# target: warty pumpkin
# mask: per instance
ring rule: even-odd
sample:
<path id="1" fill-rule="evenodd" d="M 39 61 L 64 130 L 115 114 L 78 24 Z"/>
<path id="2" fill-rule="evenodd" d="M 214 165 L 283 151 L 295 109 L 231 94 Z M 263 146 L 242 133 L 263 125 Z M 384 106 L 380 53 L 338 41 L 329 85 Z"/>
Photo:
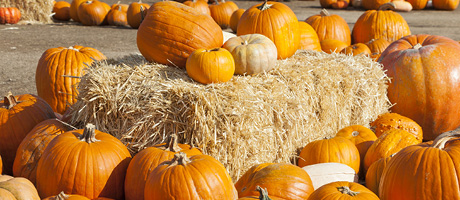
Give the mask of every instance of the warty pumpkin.
<path id="1" fill-rule="evenodd" d="M 315 30 L 307 23 L 303 21 L 299 21 L 300 36 L 301 38 L 300 42 L 300 46 L 299 48 L 303 50 L 310 50 L 321 51 L 321 45 L 317 34 Z"/>
<path id="2" fill-rule="evenodd" d="M 52 17 L 57 20 L 64 21 L 69 21 L 70 19 L 70 3 L 69 3 L 65 1 L 59 1 L 55 3 L 53 7 L 53 11 L 51 11 L 55 14 Z"/>
<path id="3" fill-rule="evenodd" d="M 86 0 L 72 0 L 70 7 L 70 13 L 69 13 L 71 17 L 72 20 L 76 22 L 80 22 L 80 20 L 78 16 L 78 9 L 81 3 L 88 1 Z"/>
<path id="4" fill-rule="evenodd" d="M 433 7 L 436 9 L 441 10 L 455 10 L 458 6 L 460 1 L 458 0 L 432 0 Z"/>
<path id="5" fill-rule="evenodd" d="M 230 21 L 229 26 L 234 33 L 238 33 L 237 32 L 238 23 L 241 17 L 246 10 L 247 9 L 243 9 L 242 8 L 235 10 L 232 14 L 230 18 Z"/>
<path id="6" fill-rule="evenodd" d="M 201 12 L 202 14 L 206 14 L 211 15 L 211 12 L 207 2 L 204 0 L 188 0 L 182 3 L 193 8 L 194 8 Z"/>
<path id="7" fill-rule="evenodd" d="M 392 156 L 381 158 L 373 163 L 374 164 L 371 164 L 366 173 L 365 178 L 366 187 L 378 195 L 379 193 L 379 186 L 383 171 L 388 164 L 391 159 L 395 154 L 390 155 Z"/>
<path id="8" fill-rule="evenodd" d="M 18 8 L 14 7 L 0 7 L 0 24 L 15 24 L 19 22 L 21 17 L 21 13 Z"/>
<path id="9" fill-rule="evenodd" d="M 150 7 L 150 5 L 140 1 L 138 2 L 132 2 L 129 6 L 127 12 L 127 21 L 129 26 L 135 29 L 137 29 L 140 25 L 147 14 L 147 12 Z"/>
<path id="10" fill-rule="evenodd" d="M 13 174 L 13 164 L 18 147 L 27 134 L 39 123 L 50 118 L 55 118 L 54 112 L 48 104 L 41 98 L 35 95 L 27 94 L 15 96 L 11 93 L 4 97 L 4 100 L 0 101 L 0 154 L 3 160 L 3 173 L 11 175 Z"/>
<path id="11" fill-rule="evenodd" d="M 0 175 L 0 198 L 3 200 L 40 200 L 40 198 L 34 185 L 28 180 L 24 178 L 20 177 L 13 177 L 6 175 Z"/>
<path id="12" fill-rule="evenodd" d="M 326 9 L 322 9 L 320 14 L 315 15 L 308 17 L 305 21 L 317 32 L 319 40 L 322 41 L 326 39 L 331 39 L 338 40 L 342 41 L 347 44 L 347 46 L 351 45 L 351 38 L 350 29 L 347 23 L 341 16 L 334 14 L 331 15 Z"/>
<path id="13" fill-rule="evenodd" d="M 382 54 L 378 62 L 383 64 L 386 74 L 393 80 L 389 83 L 388 92 L 388 97 L 391 103 L 395 105 L 389 110 L 407 117 L 413 120 L 422 127 L 424 140 L 433 140 L 438 135 L 444 132 L 452 130 L 460 126 L 460 89 L 460 47 L 459 43 L 447 37 L 421 34 L 422 35 L 410 35 L 392 43 Z"/>
<path id="14" fill-rule="evenodd" d="M 232 1 L 228 1 L 222 0 L 221 1 L 217 0 L 213 4 L 209 5 L 210 12 L 212 17 L 221 28 L 224 29 L 228 28 L 230 24 L 230 18 L 234 11 L 238 10 L 238 6 Z"/>
<path id="15" fill-rule="evenodd" d="M 376 136 L 378 137 L 384 133 L 385 132 L 392 129 L 401 129 L 406 131 L 412 134 L 416 137 L 419 142 L 422 142 L 423 138 L 423 133 L 422 129 L 419 124 L 416 123 L 416 122 L 409 118 L 401 115 L 397 113 L 392 113 L 388 112 L 388 113 L 381 114 L 377 117 L 378 118 L 370 123 L 371 127 L 374 131 Z"/>
<path id="16" fill-rule="evenodd" d="M 191 54 L 187 60 L 186 65 L 186 70 L 188 75 L 194 80 L 200 83 L 204 84 L 217 83 L 221 83 L 229 81 L 233 77 L 235 70 L 235 62 L 233 57 L 231 53 L 227 50 L 223 48 L 216 48 L 212 49 L 197 49 Z"/>
<path id="17" fill-rule="evenodd" d="M 343 49 L 339 52 L 347 55 L 356 56 L 368 56 L 372 53 L 371 52 L 369 48 L 366 44 L 362 43 L 355 43 Z"/>
<path id="18" fill-rule="evenodd" d="M 339 200 L 337 199 L 344 200 L 379 200 L 378 196 L 364 186 L 358 183 L 342 181 L 334 182 L 325 185 L 319 188 L 312 193 L 308 200 Z"/>

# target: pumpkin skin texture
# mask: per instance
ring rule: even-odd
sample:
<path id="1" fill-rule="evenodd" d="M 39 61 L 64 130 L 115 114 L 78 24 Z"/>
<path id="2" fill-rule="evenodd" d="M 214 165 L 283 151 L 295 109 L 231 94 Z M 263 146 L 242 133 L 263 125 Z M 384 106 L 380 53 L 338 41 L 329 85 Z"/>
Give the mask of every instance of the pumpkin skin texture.
<path id="1" fill-rule="evenodd" d="M 313 29 L 317 32 L 319 40 L 322 41 L 326 39 L 331 39 L 343 41 L 345 43 L 349 46 L 351 45 L 351 38 L 350 29 L 347 23 L 341 16 L 334 14 L 331 15 L 326 9 L 322 9 L 320 14 L 314 15 L 309 17 L 304 21 L 311 25 Z"/>
<path id="2" fill-rule="evenodd" d="M 103 2 L 96 0 L 91 0 L 93 1 L 88 1 L 81 3 L 78 9 L 78 16 L 80 21 L 83 25 L 90 26 L 94 26 L 101 25 L 106 22 L 105 21 L 107 15 L 111 8 L 109 5 Z"/>
<path id="3" fill-rule="evenodd" d="M 335 162 L 345 164 L 349 166 L 355 170 L 358 175 L 360 168 L 360 156 L 359 152 L 354 143 L 347 139 L 343 137 L 332 137 L 334 138 L 318 140 L 309 143 L 301 150 L 298 161 L 298 166 L 301 167 L 308 165 L 320 163 Z"/>
<path id="4" fill-rule="evenodd" d="M 378 61 L 379 58 L 381 54 L 390 44 L 391 43 L 382 38 L 377 38 L 379 39 L 372 39 L 368 42 L 366 44 L 369 48 L 371 51 L 370 57 L 374 59 L 374 61 Z"/>
<path id="5" fill-rule="evenodd" d="M 222 31 L 218 24 L 213 20 L 211 16 L 201 13 L 195 9 L 178 2 L 168 1 L 154 3 L 150 8 L 146 17 L 140 26 L 137 33 L 137 46 L 142 55 L 150 62 L 156 62 L 161 64 L 177 66 L 181 68 L 185 68 L 186 61 L 192 52 L 199 48 L 210 49 L 223 46 L 223 36 Z"/>
<path id="6" fill-rule="evenodd" d="M 345 48 L 349 46 L 344 42 L 339 40 L 331 39 L 326 39 L 321 41 L 320 42 L 320 43 L 322 51 L 323 51 L 330 54 L 335 52 L 336 53 L 342 52 L 341 51 Z"/>
<path id="7" fill-rule="evenodd" d="M 433 6 L 435 9 L 444 10 L 454 10 L 458 7 L 459 3 L 459 0 L 433 0 L 432 2 Z"/>
<path id="8" fill-rule="evenodd" d="M 72 0 L 70 8 L 70 15 L 72 20 L 76 22 L 80 22 L 80 20 L 78 16 L 78 9 L 81 3 L 88 1 L 86 0 Z"/>
<path id="9" fill-rule="evenodd" d="M 368 10 L 359 17 L 354 26 L 352 30 L 352 37 L 354 43 L 366 43 L 373 39 L 382 38 L 390 42 L 390 43 L 403 37 L 411 34 L 409 26 L 403 17 L 399 13 L 389 10 Z"/>
<path id="10" fill-rule="evenodd" d="M 125 200 L 133 200 L 144 199 L 144 190 L 147 179 L 150 173 L 160 164 L 165 161 L 173 159 L 175 154 L 181 152 L 185 153 L 188 156 L 190 156 L 202 154 L 201 151 L 186 144 L 177 144 L 177 136 L 174 134 L 168 138 L 168 142 L 160 144 L 144 149 L 135 155 L 131 161 L 128 167 L 125 180 Z"/>
<path id="11" fill-rule="evenodd" d="M 379 186 L 383 171 L 388 164 L 391 159 L 395 154 L 392 154 L 394 155 L 388 157 L 382 158 L 371 164 L 366 174 L 365 179 L 366 187 L 372 191 L 376 194 L 379 194 Z"/>
<path id="12" fill-rule="evenodd" d="M 354 44 L 343 49 L 342 49 L 341 53 L 348 55 L 357 56 L 368 56 L 372 53 L 371 52 L 369 48 L 366 44 L 360 43 L 356 43 Z"/>
<path id="13" fill-rule="evenodd" d="M 206 1 L 202 0 L 189 0 L 182 3 L 184 4 L 194 8 L 198 10 L 203 14 L 206 14 L 211 15 L 211 12 L 209 7 Z"/>
<path id="14" fill-rule="evenodd" d="M 241 17 L 246 10 L 247 9 L 243 9 L 241 8 L 239 9 L 234 11 L 231 16 L 230 19 L 230 23 L 229 25 L 231 29 L 234 32 L 232 33 L 237 33 L 237 31 L 238 23 Z"/>
<path id="15" fill-rule="evenodd" d="M 38 162 L 42 155 L 46 147 L 52 139 L 61 134 L 72 129 L 69 125 L 64 124 L 62 121 L 55 119 L 48 119 L 36 125 L 27 135 L 22 141 L 19 146 L 16 155 L 13 166 L 13 175 L 17 177 L 24 177 L 31 181 L 35 186 L 36 180 L 36 173 Z"/>
<path id="16" fill-rule="evenodd" d="M 69 21 L 70 19 L 70 3 L 69 3 L 65 1 L 59 1 L 55 3 L 53 7 L 53 13 L 55 13 L 53 16 L 54 19 L 62 21 Z"/>
<path id="17" fill-rule="evenodd" d="M 10 93 L 0 102 L 0 154 L 3 160 L 3 173 L 6 174 L 12 175 L 13 171 L 12 170 L 16 152 L 21 142 L 34 127 L 34 126 L 43 121 L 55 117 L 54 113 L 51 108 L 42 98 L 29 94 L 15 96 Z"/>
<path id="18" fill-rule="evenodd" d="M 0 198 L 3 200 L 40 200 L 40 198 L 34 185 L 28 180 L 24 178 L 20 177 L 15 178 L 7 175 L 0 175 Z"/>
<path id="19" fill-rule="evenodd" d="M 19 22 L 21 17 L 21 13 L 18 8 L 14 7 L 3 7 L 1 8 L 0 9 L 0 24 L 15 24 Z"/>
<path id="20" fill-rule="evenodd" d="M 440 135 L 432 142 L 419 144 L 407 147 L 396 154 L 390 161 L 383 172 L 379 187 L 379 195 L 382 200 L 421 200 L 438 199 L 449 200 L 460 199 L 460 187 L 458 179 L 459 175 L 460 151 L 459 130 L 457 129 Z"/>
<path id="21" fill-rule="evenodd" d="M 408 2 L 412 5 L 412 9 L 415 10 L 421 10 L 425 8 L 428 2 L 428 0 L 405 0 Z"/>
<path id="22" fill-rule="evenodd" d="M 217 0 L 215 0 L 215 4 L 209 5 L 210 12 L 212 17 L 221 28 L 224 29 L 228 28 L 230 24 L 230 18 L 234 11 L 238 10 L 238 7 L 234 2 L 230 1 L 221 0 L 221 3 Z"/>
<path id="23" fill-rule="evenodd" d="M 145 3 L 138 2 L 134 2 L 130 4 L 127 11 L 127 21 L 129 26 L 135 29 L 137 29 L 140 25 L 147 14 L 147 12 L 150 7 L 150 5 Z"/>
<path id="24" fill-rule="evenodd" d="M 260 187 L 261 186 L 256 186 L 256 192 L 257 190 L 259 192 L 259 196 L 250 196 L 238 198 L 238 200 L 281 200 L 283 199 L 277 198 L 269 197 L 267 190 Z"/>
<path id="25" fill-rule="evenodd" d="M 203 84 L 217 83 L 221 83 L 229 81 L 233 77 L 235 70 L 235 62 L 231 53 L 227 50 L 223 48 L 216 48 L 208 50 L 204 49 L 197 49 L 191 54 L 187 60 L 186 67 L 187 74 L 194 80 Z"/>
<path id="26" fill-rule="evenodd" d="M 306 171 L 299 167 L 288 163 L 263 163 L 252 167 L 247 171 L 243 175 L 235 184 L 239 197 L 255 196 L 259 195 L 255 188 L 258 186 L 267 190 L 269 196 L 273 199 L 296 200 L 307 199 L 314 190 L 310 177 Z"/>
<path id="27" fill-rule="evenodd" d="M 234 185 L 228 173 L 223 165 L 218 161 L 212 157 L 207 155 L 195 155 L 188 158 L 185 153 L 181 152 L 176 154 L 172 160 L 164 162 L 152 171 L 147 180 L 144 193 L 145 200 L 154 200 L 159 199 L 163 200 L 186 199 L 207 199 L 211 200 L 216 199 L 237 199 L 238 195 Z M 184 190 L 184 188 L 188 188 L 188 190 Z"/>
<path id="28" fill-rule="evenodd" d="M 339 182 L 334 182 L 324 185 L 313 192 L 311 196 L 307 200 L 339 200 L 337 199 L 344 200 L 358 199 L 361 200 L 379 200 L 378 196 L 364 186 L 358 183 L 342 181 L 337 181 Z"/>
<path id="29" fill-rule="evenodd" d="M 422 129 L 419 124 L 416 123 L 416 122 L 409 118 L 401 115 L 397 113 L 385 113 L 378 116 L 377 119 L 370 123 L 371 127 L 374 131 L 376 136 L 378 137 L 384 133 L 385 132 L 392 129 L 401 129 L 406 131 L 412 134 L 416 137 L 419 142 L 422 142 L 423 138 L 423 133 Z"/>
<path id="30" fill-rule="evenodd" d="M 53 139 L 48 145 L 39 161 L 37 171 L 37 189 L 41 197 L 47 197 L 59 194 L 62 191 L 66 193 L 78 194 L 93 199 L 99 197 L 105 197 L 120 200 L 124 198 L 124 190 L 123 190 L 125 175 L 131 156 L 125 145 L 116 138 L 109 134 L 96 130 L 94 125 L 88 123 L 85 128 L 66 132 Z"/>
<path id="31" fill-rule="evenodd" d="M 110 10 L 108 14 L 107 15 L 107 20 L 109 25 L 120 26 L 126 26 L 128 25 L 127 20 L 127 13 L 123 11 L 121 6 L 117 6 L 116 8 Z"/>
<path id="32" fill-rule="evenodd" d="M 398 113 L 413 120 L 421 126 L 423 130 L 423 139 L 428 140 L 432 140 L 441 133 L 455 129 L 460 125 L 460 94 L 460 79 L 456 78 L 460 76 L 460 45 L 455 41 L 442 36 L 422 35 L 411 35 L 394 42 L 383 52 L 379 60 L 383 65 L 386 73 L 392 80 L 388 88 L 388 97 L 391 103 L 395 104 L 391 109 L 392 112 Z"/>
<path id="33" fill-rule="evenodd" d="M 92 200 L 84 196 L 78 195 L 66 194 L 63 192 L 62 192 L 58 194 L 59 195 L 48 197 L 41 200 Z"/>
<path id="34" fill-rule="evenodd" d="M 235 74 L 244 75 L 252 75 L 264 72 L 268 72 L 275 66 L 277 58 L 277 50 L 275 44 L 267 37 L 263 35 L 259 34 L 249 34 L 231 38 L 222 46 L 226 49 L 232 54 L 235 62 Z"/>
<path id="35" fill-rule="evenodd" d="M 95 49 L 90 47 L 76 46 L 65 48 L 63 47 L 51 48 L 45 51 L 42 55 L 38 63 L 35 76 L 36 87 L 37 89 L 37 94 L 47 102 L 56 113 L 64 114 L 68 107 L 76 102 L 78 93 L 76 87 L 81 79 L 77 78 L 71 78 L 82 76 L 84 68 L 93 63 L 93 60 L 102 60 L 107 58 L 102 53 Z"/>
<path id="36" fill-rule="evenodd" d="M 300 46 L 299 48 L 303 50 L 310 50 L 321 51 L 321 45 L 318 36 L 316 32 L 308 23 L 301 21 L 299 21 L 299 26 L 301 38 L 300 42 Z"/>
<path id="37" fill-rule="evenodd" d="M 279 2 L 266 1 L 263 3 L 257 4 L 251 7 L 244 12 L 239 21 L 237 31 L 238 36 L 242 35 L 258 33 L 266 36 L 274 42 L 278 52 L 278 59 L 283 59 L 293 56 L 300 46 L 300 31 L 297 18 L 293 11 L 289 7 L 284 4 Z"/>

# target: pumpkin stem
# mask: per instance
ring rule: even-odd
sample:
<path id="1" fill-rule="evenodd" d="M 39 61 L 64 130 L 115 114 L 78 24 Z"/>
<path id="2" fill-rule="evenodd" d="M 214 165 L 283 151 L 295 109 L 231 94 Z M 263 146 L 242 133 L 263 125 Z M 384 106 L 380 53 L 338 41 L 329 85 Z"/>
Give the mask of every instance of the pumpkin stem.
<path id="1" fill-rule="evenodd" d="M 377 9 L 380 10 L 384 11 L 387 10 L 392 10 L 392 11 L 396 9 L 396 5 L 394 3 L 390 2 L 383 4 Z"/>
<path id="2" fill-rule="evenodd" d="M 74 46 L 71 46 L 66 49 L 73 50 L 79 52 L 79 49 L 74 48 Z"/>
<path id="3" fill-rule="evenodd" d="M 218 47 L 216 48 L 215 48 L 207 50 L 207 52 L 218 51 L 219 51 L 220 48 Z"/>
<path id="4" fill-rule="evenodd" d="M 449 140 L 460 136 L 460 128 L 457 128 L 457 129 L 443 133 L 442 134 L 437 136 L 433 142 L 434 143 L 430 146 L 432 147 L 440 149 L 444 149 L 445 145 Z"/>
<path id="5" fill-rule="evenodd" d="M 353 131 L 352 134 L 353 137 L 355 137 L 359 135 L 359 132 L 357 131 Z"/>
<path id="6" fill-rule="evenodd" d="M 65 191 L 61 191 L 58 195 L 55 196 L 54 200 L 65 200 L 69 198 L 69 195 L 67 195 L 63 192 Z"/>
<path id="7" fill-rule="evenodd" d="M 337 187 L 338 191 L 342 193 L 343 194 L 347 194 L 351 196 L 355 196 L 359 194 L 359 192 L 355 192 L 351 190 L 348 186 L 340 186 L 342 187 Z"/>
<path id="8" fill-rule="evenodd" d="M 184 152 L 180 152 L 175 154 L 173 159 L 168 162 L 165 162 L 163 163 L 171 166 L 182 165 L 184 166 L 187 165 L 190 161 L 190 160 Z"/>
<path id="9" fill-rule="evenodd" d="M 9 109 L 10 109 L 19 103 L 11 92 L 7 92 L 9 93 L 4 97 L 4 108 Z"/>
<path id="10" fill-rule="evenodd" d="M 171 134 L 168 138 L 164 146 L 160 147 L 159 148 L 163 150 L 169 150 L 169 151 L 177 153 L 181 151 L 182 150 L 178 145 L 178 136 L 175 134 Z"/>
<path id="11" fill-rule="evenodd" d="M 140 20 L 141 24 L 144 19 L 145 17 L 145 13 L 144 15 L 145 11 L 144 7 L 142 4 L 140 7 L 141 21 Z"/>
<path id="12" fill-rule="evenodd" d="M 268 4 L 268 0 L 264 0 L 264 2 L 261 6 L 257 7 L 259 10 L 263 11 L 269 9 L 272 5 L 273 4 Z"/>
<path id="13" fill-rule="evenodd" d="M 95 138 L 95 125 L 88 123 L 85 127 L 85 128 L 82 135 L 80 136 L 80 140 L 89 143 L 93 143 L 98 141 L 100 141 Z"/>
<path id="14" fill-rule="evenodd" d="M 320 14 L 322 17 L 326 16 L 330 16 L 329 12 L 325 9 L 322 9 L 320 13 Z"/>
<path id="15" fill-rule="evenodd" d="M 417 50 L 421 48 L 423 46 L 419 43 L 417 43 L 417 44 L 413 46 L 413 49 Z"/>
<path id="16" fill-rule="evenodd" d="M 262 188 L 258 185 L 256 187 L 256 191 L 258 191 L 260 195 L 259 198 L 259 200 L 271 200 L 271 198 L 269 198 L 268 193 L 268 191 L 267 190 Z"/>

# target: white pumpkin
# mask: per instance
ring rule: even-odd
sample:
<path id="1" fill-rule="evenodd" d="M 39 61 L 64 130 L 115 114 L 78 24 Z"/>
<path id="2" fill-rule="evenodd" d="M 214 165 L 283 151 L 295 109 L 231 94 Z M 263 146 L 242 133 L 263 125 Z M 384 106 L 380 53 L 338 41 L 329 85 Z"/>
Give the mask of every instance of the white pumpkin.
<path id="1" fill-rule="evenodd" d="M 312 181 L 315 190 L 323 185 L 333 182 L 340 181 L 354 182 L 358 182 L 358 176 L 353 168 L 352 168 L 347 165 L 339 163 L 321 163 L 317 164 L 309 165 L 302 167 L 309 175 Z"/>

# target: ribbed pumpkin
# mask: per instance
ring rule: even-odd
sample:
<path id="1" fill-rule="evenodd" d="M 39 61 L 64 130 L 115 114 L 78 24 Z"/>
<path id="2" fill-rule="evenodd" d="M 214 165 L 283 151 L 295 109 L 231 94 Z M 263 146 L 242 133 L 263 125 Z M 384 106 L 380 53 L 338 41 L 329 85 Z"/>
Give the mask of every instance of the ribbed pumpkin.
<path id="1" fill-rule="evenodd" d="M 69 21 L 70 19 L 70 3 L 69 3 L 65 1 L 59 1 L 55 3 L 53 7 L 53 11 L 52 12 L 54 13 L 53 18 L 57 20 L 64 21 Z"/>
<path id="2" fill-rule="evenodd" d="M 202 14 L 206 14 L 211 15 L 211 12 L 207 2 L 204 0 L 189 0 L 182 3 L 193 8 L 194 8 L 201 12 Z"/>
<path id="3" fill-rule="evenodd" d="M 77 194 L 93 199 L 99 197 L 106 197 L 121 200 L 124 196 L 123 186 L 126 172 L 131 156 L 126 146 L 113 136 L 107 133 L 96 130 L 94 125 L 88 123 L 85 128 L 66 132 L 53 139 L 48 145 L 39 161 L 37 171 L 37 189 L 41 197 L 47 197 L 59 194 L 62 190 L 66 193 Z"/>
<path id="4" fill-rule="evenodd" d="M 76 22 L 80 22 L 80 20 L 78 16 L 78 9 L 81 3 L 88 1 L 86 0 L 72 0 L 70 8 L 70 15 L 72 20 Z"/>
<path id="5" fill-rule="evenodd" d="M 210 49 L 223 46 L 223 36 L 222 31 L 218 24 L 213 20 L 211 16 L 201 13 L 195 9 L 178 2 L 170 1 L 162 1 L 154 4 L 150 8 L 146 17 L 137 32 L 137 46 L 142 55 L 150 62 L 155 62 L 163 64 L 177 66 L 181 68 L 185 68 L 186 61 L 192 52 L 199 48 Z"/>
<path id="6" fill-rule="evenodd" d="M 392 155 L 388 157 L 382 158 L 371 164 L 367 171 L 365 178 L 366 187 L 378 195 L 379 193 L 379 186 L 382 174 L 385 168 L 388 164 L 391 159 L 395 154 L 392 154 Z"/>
<path id="7" fill-rule="evenodd" d="M 423 133 L 422 129 L 419 124 L 416 123 L 416 122 L 409 118 L 396 113 L 385 113 L 378 116 L 377 119 L 370 123 L 371 127 L 374 131 L 377 137 L 381 135 L 385 132 L 392 129 L 401 129 L 413 134 L 417 139 L 421 143 L 423 139 Z"/>
<path id="8" fill-rule="evenodd" d="M 372 53 L 371 52 L 369 48 L 366 44 L 360 43 L 355 43 L 343 49 L 342 49 L 341 53 L 348 55 L 355 56 L 368 56 Z"/>
<path id="9" fill-rule="evenodd" d="M 234 11 L 238 10 L 238 6 L 232 1 L 228 1 L 222 0 L 219 3 L 219 0 L 215 0 L 215 4 L 209 5 L 210 12 L 212 17 L 221 28 L 224 29 L 228 28 L 230 24 L 230 18 Z"/>
<path id="10" fill-rule="evenodd" d="M 241 17 L 246 10 L 247 9 L 243 9 L 241 8 L 233 12 L 230 18 L 230 22 L 229 26 L 234 33 L 238 33 L 237 32 L 238 23 Z"/>
<path id="11" fill-rule="evenodd" d="M 235 62 L 235 74 L 246 75 L 252 75 L 260 73 L 269 71 L 275 66 L 277 58 L 277 50 L 275 44 L 267 37 L 263 35 L 259 34 L 249 34 L 231 38 L 222 46 L 226 49 L 232 54 Z"/>
<path id="12" fill-rule="evenodd" d="M 443 10 L 455 10 L 457 8 L 459 4 L 459 0 L 432 0 L 433 7 L 436 9 Z"/>
<path id="13" fill-rule="evenodd" d="M 459 130 L 457 129 L 451 132 L 447 132 L 440 135 L 431 143 L 424 143 L 407 147 L 400 151 L 392 158 L 383 172 L 379 188 L 379 195 L 382 200 L 427 200 L 440 199 L 447 200 L 460 199 L 460 183 L 457 178 L 460 177 L 460 171 L 458 166 L 460 162 L 460 137 Z"/>
<path id="14" fill-rule="evenodd" d="M 411 34 L 410 28 L 406 21 L 399 13 L 389 10 L 368 10 L 360 16 L 353 27 L 352 32 L 353 43 L 366 43 L 373 39 L 382 38 L 390 42 L 397 40 L 403 37 Z"/>
<path id="15" fill-rule="evenodd" d="M 343 137 L 333 137 L 328 139 L 317 140 L 309 143 L 301 150 L 298 161 L 298 166 L 301 167 L 308 165 L 320 163 L 335 162 L 345 164 L 349 166 L 355 170 L 358 175 L 360 168 L 360 154 L 355 144 L 348 139 Z"/>
<path id="16" fill-rule="evenodd" d="M 432 140 L 438 135 L 444 132 L 457 128 L 460 124 L 460 79 L 460 58 L 460 44 L 452 39 L 441 36 L 427 35 L 411 35 L 394 42 L 383 52 L 379 61 L 383 64 L 385 72 L 392 80 L 388 88 L 388 98 L 394 105 L 391 109 L 392 112 L 398 113 L 411 119 L 418 123 L 423 128 L 423 139 L 428 140 Z"/>
<path id="17" fill-rule="evenodd" d="M 143 20 L 147 14 L 147 12 L 150 7 L 150 5 L 140 1 L 138 2 L 132 2 L 129 6 L 127 12 L 127 21 L 129 26 L 135 29 L 137 29 L 140 25 Z"/>
<path id="18" fill-rule="evenodd" d="M 21 17 L 21 13 L 18 8 L 14 7 L 0 7 L 0 24 L 15 24 L 19 22 Z"/>
<path id="19" fill-rule="evenodd" d="M 150 173 L 160 164 L 165 161 L 171 160 L 176 153 L 182 152 L 189 156 L 197 155 L 202 154 L 201 151 L 186 144 L 181 144 L 177 143 L 177 135 L 171 134 L 165 143 L 160 144 L 144 149 L 135 155 L 131 161 L 127 170 L 125 181 L 125 200 L 133 200 L 144 199 L 144 192 L 145 184 Z"/>
<path id="20" fill-rule="evenodd" d="M 127 13 L 124 11 L 123 11 L 121 6 L 116 6 L 115 8 L 111 9 L 107 15 L 107 20 L 109 25 L 120 26 L 126 26 L 128 25 L 127 20 Z"/>
<path id="21" fill-rule="evenodd" d="M 238 24 L 237 35 L 241 35 L 257 33 L 264 35 L 271 39 L 274 42 L 278 52 L 278 59 L 284 59 L 292 56 L 299 49 L 300 43 L 300 31 L 297 17 L 291 9 L 283 3 L 277 2 L 265 1 L 265 2 L 252 6 L 243 13 Z"/>
<path id="22" fill-rule="evenodd" d="M 347 23 L 341 16 L 334 14 L 331 15 L 326 9 L 322 9 L 320 14 L 314 15 L 309 17 L 304 21 L 311 25 L 313 29 L 317 32 L 320 41 L 327 39 L 331 39 L 343 41 L 345 43 L 349 46 L 351 45 L 351 38 L 350 29 Z"/>
<path id="23" fill-rule="evenodd" d="M 378 8 L 386 3 L 391 2 L 391 0 L 362 0 L 361 3 L 361 5 L 364 9 L 369 10 L 375 10 L 380 9 Z"/>
<path id="24" fill-rule="evenodd" d="M 188 75 L 194 80 L 200 83 L 204 84 L 217 83 L 221 83 L 229 81 L 233 77 L 235 70 L 235 62 L 233 57 L 231 53 L 227 50 L 223 48 L 216 48 L 212 49 L 197 49 L 191 54 L 187 60 L 186 65 L 186 70 Z"/>
<path id="25" fill-rule="evenodd" d="M 266 189 L 270 198 L 277 199 L 291 200 L 300 199 L 307 199 L 314 190 L 310 177 L 306 171 L 299 167 L 288 163 L 262 163 L 254 166 L 244 173 L 243 175 L 235 184 L 239 197 L 256 196 L 260 193 L 256 191 L 256 186 Z"/>
<path id="26" fill-rule="evenodd" d="M 34 186 L 30 181 L 24 178 L 20 177 L 15 178 L 7 175 L 0 175 L 0 199 L 5 200 L 40 200 L 40 198 L 35 187 Z"/>
<path id="27" fill-rule="evenodd" d="M 372 39 L 368 42 L 366 44 L 369 48 L 371 50 L 371 54 L 370 56 L 375 60 L 373 61 L 378 61 L 378 58 L 379 60 L 381 53 L 391 44 L 387 40 L 382 38 L 377 38 L 379 39 Z"/>
<path id="28" fill-rule="evenodd" d="M 326 39 L 321 41 L 320 42 L 320 43 L 322 51 L 323 51 L 330 54 L 334 52 L 337 53 L 341 52 L 344 48 L 348 47 L 348 45 L 344 42 L 339 40 L 331 39 Z"/>
<path id="29" fill-rule="evenodd" d="M 299 48 L 303 50 L 310 50 L 321 51 L 321 47 L 320 42 L 318 36 L 316 32 L 308 23 L 301 21 L 299 21 L 300 36 L 301 38 L 300 42 L 300 46 Z"/>
<path id="30" fill-rule="evenodd" d="M 90 0 L 82 3 L 80 5 L 77 12 L 78 12 L 78 17 L 80 21 L 83 25 L 89 26 L 93 26 L 102 25 L 107 22 L 106 17 L 109 12 L 111 8 L 109 5 L 103 2 L 96 0 Z"/>
<path id="31" fill-rule="evenodd" d="M 36 125 L 27 135 L 22 141 L 19 146 L 16 155 L 13 166 L 13 172 L 14 176 L 19 177 L 24 177 L 30 180 L 34 185 L 36 182 L 36 172 L 38 163 L 45 149 L 52 139 L 61 134 L 72 129 L 68 124 L 66 124 L 59 120 L 55 119 L 48 119 Z"/>
<path id="32" fill-rule="evenodd" d="M 38 96 L 42 97 L 53 109 L 57 113 L 63 114 L 69 106 L 75 103 L 78 92 L 76 87 L 81 79 L 75 77 L 83 76 L 83 69 L 92 64 L 94 60 L 101 60 L 106 58 L 103 54 L 94 48 L 80 46 L 76 46 L 67 48 L 61 47 L 47 49 L 42 55 L 38 63 L 35 76 L 36 87 Z"/>
<path id="33" fill-rule="evenodd" d="M 378 196 L 364 186 L 358 183 L 352 182 L 340 181 L 336 181 L 338 182 L 333 182 L 322 186 L 314 191 L 308 199 L 309 200 L 379 200 Z"/>
<path id="34" fill-rule="evenodd" d="M 11 175 L 13 173 L 12 169 L 17 149 L 22 141 L 26 136 L 38 123 L 51 118 L 55 118 L 54 112 L 51 108 L 42 98 L 29 94 L 15 96 L 10 93 L 5 96 L 3 101 L 0 101 L 0 154 L 3 160 L 3 173 Z"/>
<path id="35" fill-rule="evenodd" d="M 216 200 L 229 199 L 236 199 L 238 195 L 230 176 L 223 165 L 218 161 L 212 157 L 207 155 L 194 155 L 188 158 L 185 153 L 181 152 L 176 154 L 172 160 L 166 161 L 161 164 L 152 171 L 148 177 L 145 188 L 144 194 L 145 200 L 156 200 L 197 199 Z"/>

